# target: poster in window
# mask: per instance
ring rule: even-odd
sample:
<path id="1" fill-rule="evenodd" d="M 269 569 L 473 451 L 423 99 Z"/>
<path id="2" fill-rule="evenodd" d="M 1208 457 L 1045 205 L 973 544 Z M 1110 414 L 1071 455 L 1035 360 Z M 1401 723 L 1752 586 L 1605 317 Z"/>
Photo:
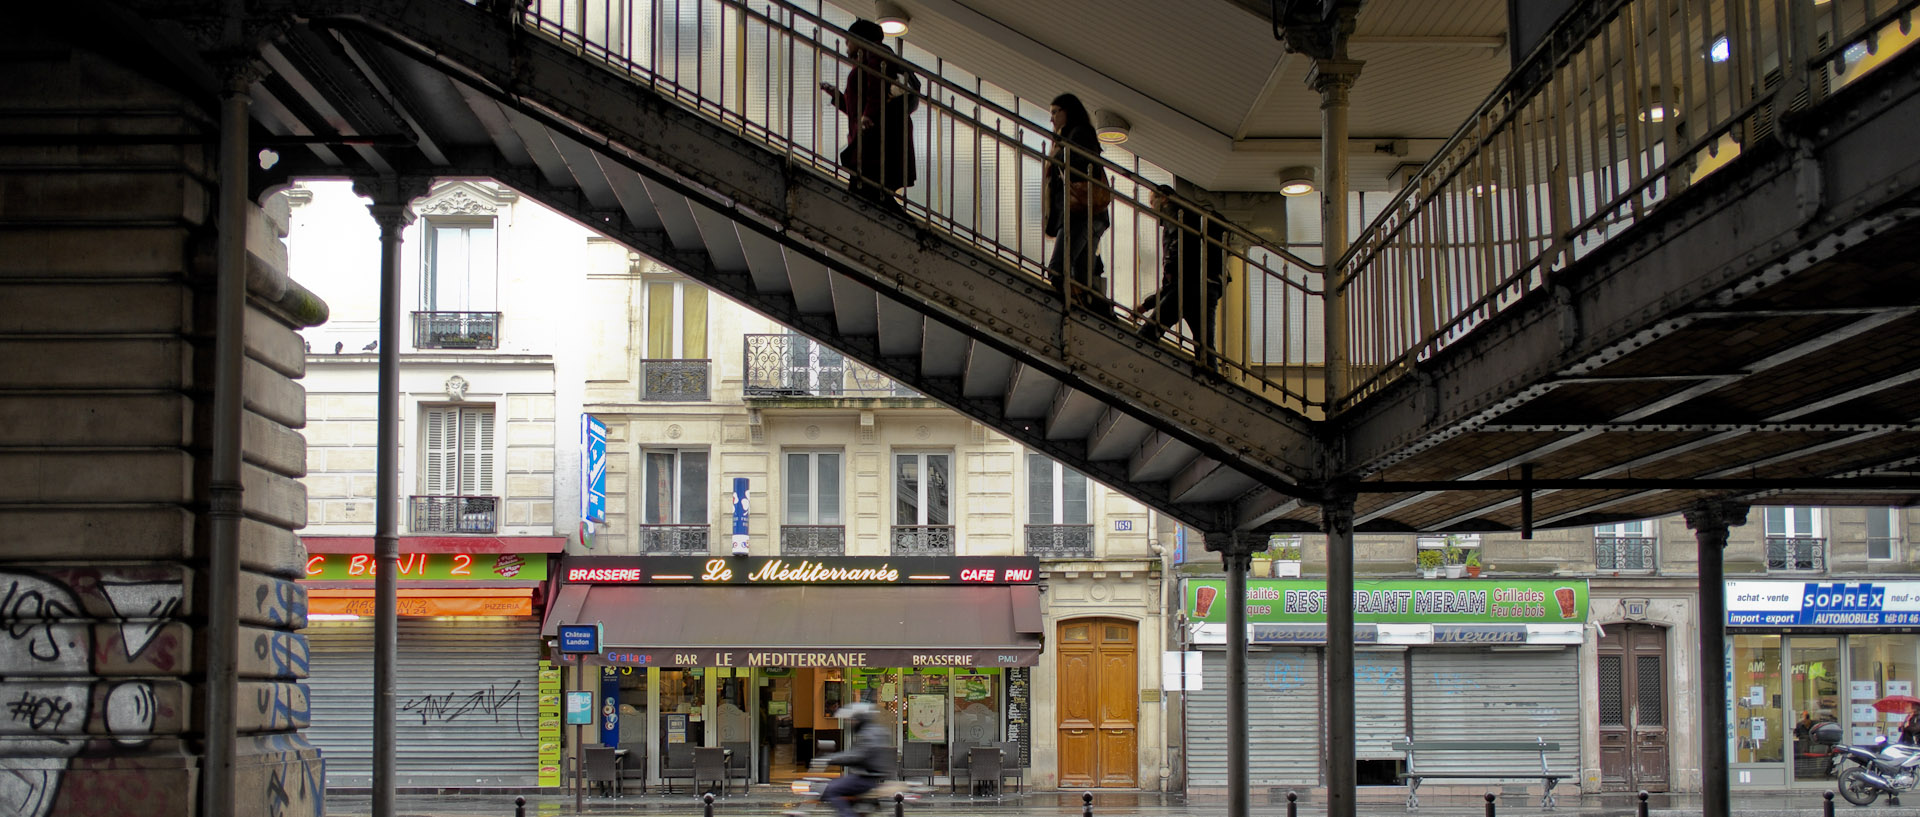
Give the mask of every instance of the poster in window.
<path id="1" fill-rule="evenodd" d="M 908 739 L 917 742 L 944 742 L 946 738 L 946 703 L 945 696 L 940 694 L 909 694 L 908 699 Z"/>
<path id="2" fill-rule="evenodd" d="M 960 675 L 955 678 L 954 694 L 956 698 L 970 703 L 983 702 L 990 702 L 992 698 L 991 676 L 985 675 Z"/>

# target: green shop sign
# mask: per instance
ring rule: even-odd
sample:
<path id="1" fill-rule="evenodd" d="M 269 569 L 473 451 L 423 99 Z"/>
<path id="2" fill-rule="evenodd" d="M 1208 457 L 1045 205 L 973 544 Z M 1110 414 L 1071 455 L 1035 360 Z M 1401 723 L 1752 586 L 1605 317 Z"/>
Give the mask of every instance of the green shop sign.
<path id="1" fill-rule="evenodd" d="M 1356 581 L 1352 602 L 1356 623 L 1461 623 L 1536 624 L 1584 622 L 1589 601 L 1586 581 L 1505 580 L 1460 579 Z M 1249 623 L 1302 623 L 1325 622 L 1329 606 L 1325 582 L 1315 580 L 1251 580 L 1247 582 L 1247 619 Z M 1226 623 L 1228 618 L 1226 581 L 1189 578 L 1185 592 L 1185 608 L 1192 623 Z"/>
<path id="2" fill-rule="evenodd" d="M 543 581 L 547 579 L 547 558 L 545 554 L 486 553 L 480 554 L 452 553 L 411 553 L 398 555 L 398 573 L 401 580 L 470 581 Z M 370 554 L 311 554 L 306 565 L 306 580 L 349 581 L 373 580 L 377 561 Z"/>

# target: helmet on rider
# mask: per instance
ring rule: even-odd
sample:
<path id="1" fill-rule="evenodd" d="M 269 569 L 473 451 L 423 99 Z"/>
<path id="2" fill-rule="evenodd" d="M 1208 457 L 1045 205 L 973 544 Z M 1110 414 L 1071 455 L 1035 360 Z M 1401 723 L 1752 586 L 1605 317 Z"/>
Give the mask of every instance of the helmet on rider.
<path id="1" fill-rule="evenodd" d="M 844 706 L 835 713 L 835 718 L 843 721 L 848 720 L 852 721 L 852 727 L 857 728 L 865 725 L 875 717 L 877 710 L 872 704 L 864 702 L 853 702 Z"/>

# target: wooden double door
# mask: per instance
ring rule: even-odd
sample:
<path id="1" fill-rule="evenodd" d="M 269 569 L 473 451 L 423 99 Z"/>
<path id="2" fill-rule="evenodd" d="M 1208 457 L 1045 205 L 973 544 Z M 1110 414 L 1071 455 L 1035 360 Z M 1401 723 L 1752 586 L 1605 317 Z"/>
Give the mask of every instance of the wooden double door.
<path id="1" fill-rule="evenodd" d="M 1598 714 L 1602 785 L 1605 791 L 1637 791 L 1663 792 L 1669 789 L 1668 711 L 1666 690 L 1669 671 L 1666 650 L 1666 630 L 1656 626 L 1624 624 L 1605 626 L 1605 635 L 1597 643 Z"/>
<path id="2" fill-rule="evenodd" d="M 1058 625 L 1057 651 L 1058 673 L 1058 786 L 1063 789 L 1105 787 L 1128 788 L 1138 787 L 1138 627 L 1133 621 L 1105 618 L 1072 620 Z"/>

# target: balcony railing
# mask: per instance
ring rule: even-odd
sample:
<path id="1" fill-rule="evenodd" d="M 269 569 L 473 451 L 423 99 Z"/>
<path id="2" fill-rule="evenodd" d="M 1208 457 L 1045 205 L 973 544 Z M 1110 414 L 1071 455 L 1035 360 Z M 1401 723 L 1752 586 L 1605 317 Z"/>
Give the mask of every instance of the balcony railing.
<path id="1" fill-rule="evenodd" d="M 1782 140 L 1773 130 L 1777 113 L 1819 105 L 1830 91 L 1871 70 L 1859 64 L 1868 53 L 1904 45 L 1911 0 L 1728 0 L 1724 3 L 1674 3 L 1663 0 L 1579 3 L 1401 191 L 1387 202 L 1328 276 L 1329 326 L 1344 325 L 1346 331 L 1329 339 L 1329 360 L 1345 352 L 1351 367 L 1345 378 L 1332 371 L 1329 391 L 1335 410 L 1352 405 L 1412 370 L 1417 362 L 1466 336 L 1495 315 L 1557 285 L 1556 275 L 1673 202 L 1680 193 L 1729 163 Z"/>
<path id="2" fill-rule="evenodd" d="M 1040 558 L 1091 558 L 1094 554 L 1094 526 L 1089 524 L 1043 525 L 1028 524 L 1025 528 L 1025 546 L 1027 555 Z"/>
<path id="3" fill-rule="evenodd" d="M 837 556 L 845 554 L 845 525 L 782 525 L 781 530 L 780 551 L 783 556 L 800 557 Z"/>
<path id="4" fill-rule="evenodd" d="M 411 500 L 410 531 L 418 533 L 428 532 L 451 533 L 492 533 L 496 531 L 498 498 L 489 496 L 412 496 Z"/>
<path id="5" fill-rule="evenodd" d="M 414 347 L 418 349 L 498 349 L 500 312 L 455 312 L 415 311 L 414 316 Z"/>
<path id="6" fill-rule="evenodd" d="M 795 334 L 747 334 L 745 338 L 743 369 L 745 373 L 744 392 L 746 397 L 913 397 L 917 394 L 871 368 L 846 359 L 839 352 Z"/>
<path id="7" fill-rule="evenodd" d="M 1827 539 L 1808 536 L 1768 536 L 1767 541 L 1767 570 L 1820 572 L 1827 569 Z"/>
<path id="8" fill-rule="evenodd" d="M 709 360 L 652 359 L 640 361 L 642 382 L 641 400 L 664 402 L 702 402 L 709 399 L 709 385 L 711 364 Z"/>
<path id="9" fill-rule="evenodd" d="M 706 555 L 710 553 L 710 530 L 707 524 L 657 524 L 637 526 L 639 550 L 646 555 Z"/>
<path id="10" fill-rule="evenodd" d="M 1595 562 L 1597 571 L 1647 571 L 1655 568 L 1655 539 L 1651 537 L 1621 537 L 1601 536 L 1595 538 Z"/>
<path id="11" fill-rule="evenodd" d="M 891 553 L 895 556 L 954 556 L 954 527 L 950 525 L 919 525 L 909 526 L 897 525 L 892 527 L 892 540 Z"/>

